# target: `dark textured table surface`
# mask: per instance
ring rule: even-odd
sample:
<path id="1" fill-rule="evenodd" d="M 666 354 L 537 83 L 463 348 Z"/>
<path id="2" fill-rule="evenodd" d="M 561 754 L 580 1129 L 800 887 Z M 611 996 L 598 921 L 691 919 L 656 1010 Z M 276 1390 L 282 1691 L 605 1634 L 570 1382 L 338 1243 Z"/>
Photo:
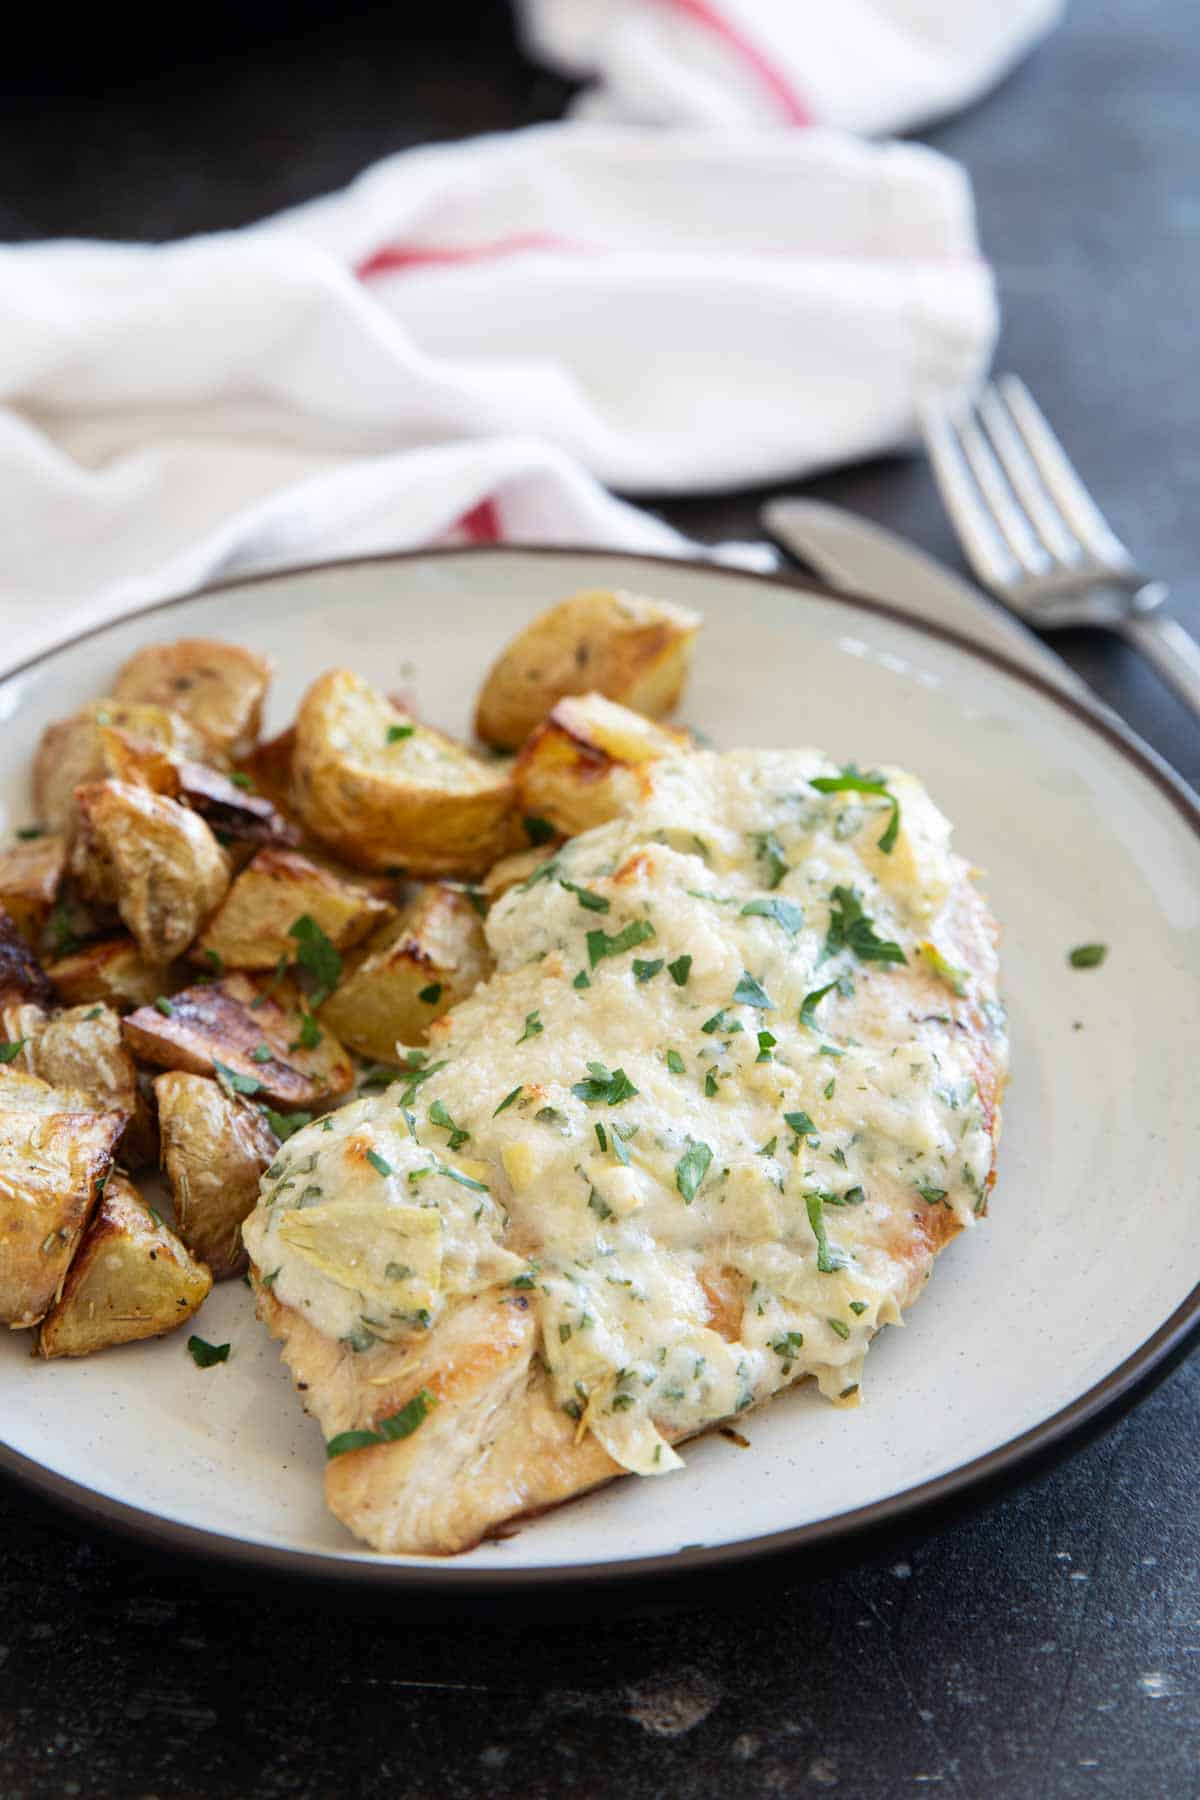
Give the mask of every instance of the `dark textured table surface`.
<path id="1" fill-rule="evenodd" d="M 677 1592 L 683 1610 L 534 1620 L 522 1604 L 489 1619 L 417 1616 L 402 1603 L 362 1613 L 327 1591 L 220 1587 L 191 1565 L 154 1562 L 10 1487 L 0 1485 L 0 1795 L 179 1796 L 691 1796 L 840 1794 L 866 1800 L 926 1790 L 975 1798 L 1200 1796 L 1200 1362 L 1193 1358 L 1115 1429 L 1067 1464 L 980 1515 L 892 1545 L 855 1570 L 812 1574 L 776 1564 L 768 1586 Z M 1200 632 L 1193 315 L 1200 278 L 1200 39 L 1189 0 L 1080 0 L 1060 34 L 986 102 L 929 135 L 973 173 L 986 249 L 998 268 L 1006 318 L 1001 363 L 1020 368 L 1048 408 L 1119 530 L 1175 588 L 1180 613 Z M 391 14 L 346 10 L 335 24 L 303 4 L 219 53 L 189 37 L 174 51 L 103 14 L 85 38 L 48 23 L 0 108 L 0 237 L 69 233 L 158 238 L 237 223 L 344 182 L 368 160 L 407 143 L 554 116 L 564 90 L 521 61 L 500 10 L 445 0 L 439 34 L 414 45 Z M 1190 780 L 1200 779 L 1200 732 L 1122 646 L 1074 633 L 1059 645 L 1082 674 Z M 888 461 L 805 484 L 956 560 L 926 472 L 918 462 Z M 753 535 L 759 495 L 732 494 L 670 504 L 664 511 L 698 536 Z"/>

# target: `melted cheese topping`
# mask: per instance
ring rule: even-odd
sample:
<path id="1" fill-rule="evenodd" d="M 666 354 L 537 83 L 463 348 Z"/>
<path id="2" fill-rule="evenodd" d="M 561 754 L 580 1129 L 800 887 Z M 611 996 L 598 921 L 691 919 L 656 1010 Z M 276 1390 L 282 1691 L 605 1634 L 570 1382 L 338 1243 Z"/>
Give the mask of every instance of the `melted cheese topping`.
<path id="1" fill-rule="evenodd" d="M 840 774 L 818 751 L 693 754 L 657 763 L 635 812 L 572 840 L 493 908 L 486 927 L 498 972 L 438 1025 L 425 1069 L 304 1129 L 282 1147 L 244 1234 L 252 1257 L 280 1300 L 358 1351 L 428 1329 L 457 1297 L 499 1282 L 527 1288 L 540 1314 L 543 1359 L 557 1400 L 627 1468 L 651 1474 L 679 1464 L 667 1441 L 734 1414 L 807 1373 L 831 1399 L 855 1400 L 869 1338 L 919 1292 L 931 1258 L 933 1208 L 967 1227 L 984 1211 L 994 1142 L 976 1080 L 981 1037 L 961 1023 L 965 992 L 997 1077 L 1005 1054 L 990 943 L 961 944 L 952 899 L 967 877 L 945 820 L 911 776 L 887 770 L 887 795 L 815 791 L 811 779 Z"/>

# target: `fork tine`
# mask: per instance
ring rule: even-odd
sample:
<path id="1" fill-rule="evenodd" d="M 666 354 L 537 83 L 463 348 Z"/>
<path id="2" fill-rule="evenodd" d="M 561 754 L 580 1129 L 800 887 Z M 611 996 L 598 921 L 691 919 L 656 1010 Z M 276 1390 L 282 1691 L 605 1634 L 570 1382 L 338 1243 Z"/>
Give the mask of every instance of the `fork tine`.
<path id="1" fill-rule="evenodd" d="M 926 446 L 939 491 L 963 549 L 979 580 L 988 588 L 1004 588 L 1020 578 L 1021 571 L 979 493 L 949 415 L 931 405 L 921 407 L 921 423 Z"/>
<path id="2" fill-rule="evenodd" d="M 1022 569 L 1028 574 L 1041 575 L 1049 571 L 1050 559 L 1005 478 L 999 464 L 975 416 L 971 415 L 959 422 L 959 435 L 963 449 L 982 494 L 991 511 L 994 521 Z"/>
<path id="3" fill-rule="evenodd" d="M 1134 567 L 1129 552 L 1114 534 L 1081 481 L 1063 447 L 1025 385 L 1016 375 L 1001 376 L 996 384 L 1041 479 L 1081 545 L 1100 562 L 1123 570 Z"/>
<path id="4" fill-rule="evenodd" d="M 1009 483 L 1022 505 L 1042 545 L 1058 563 L 1069 566 L 1079 562 L 1080 547 L 1050 495 L 1009 412 L 1003 396 L 994 384 L 989 384 L 979 399 L 978 410 L 988 438 Z"/>

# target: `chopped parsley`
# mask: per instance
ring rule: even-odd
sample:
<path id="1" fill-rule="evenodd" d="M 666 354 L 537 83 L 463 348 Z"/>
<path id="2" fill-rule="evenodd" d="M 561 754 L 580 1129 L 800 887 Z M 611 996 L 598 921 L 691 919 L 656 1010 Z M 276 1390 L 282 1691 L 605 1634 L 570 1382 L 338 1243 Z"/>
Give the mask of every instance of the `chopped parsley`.
<path id="1" fill-rule="evenodd" d="M 413 1104 L 418 1090 L 422 1084 L 447 1065 L 444 1059 L 435 1063 L 404 1071 L 408 1074 L 408 1081 L 400 1100 L 401 1107 L 409 1107 Z"/>
<path id="2" fill-rule="evenodd" d="M 774 1004 L 760 983 L 744 969 L 733 992 L 733 1003 L 747 1005 L 760 1010 L 773 1009 Z"/>
<path id="3" fill-rule="evenodd" d="M 1108 954 L 1108 945 L 1101 943 L 1088 943 L 1077 946 L 1069 952 L 1067 960 L 1072 968 L 1088 968 L 1097 967 L 1103 964 Z"/>
<path id="4" fill-rule="evenodd" d="M 531 846 L 540 846 L 554 840 L 558 834 L 553 824 L 544 818 L 531 815 L 523 818 L 523 826 Z"/>
<path id="5" fill-rule="evenodd" d="M 499 1104 L 494 1111 L 493 1118 L 498 1116 L 516 1101 L 523 1091 L 523 1084 L 519 1084 Z"/>
<path id="6" fill-rule="evenodd" d="M 262 1083 L 258 1078 L 242 1074 L 214 1058 L 213 1067 L 216 1078 L 222 1087 L 230 1094 L 252 1095 L 260 1090 Z"/>
<path id="7" fill-rule="evenodd" d="M 470 1139 L 470 1132 L 458 1126 L 447 1110 L 441 1099 L 434 1101 L 428 1109 L 428 1116 L 431 1123 L 449 1134 L 448 1149 L 454 1151 Z"/>
<path id="8" fill-rule="evenodd" d="M 702 1024 L 701 1029 L 705 1034 L 711 1035 L 721 1031 L 727 1031 L 731 1033 L 740 1032 L 743 1028 L 739 1022 L 729 1020 L 725 1009 L 721 1009 Z"/>
<path id="9" fill-rule="evenodd" d="M 850 1328 L 844 1321 L 833 1317 L 828 1317 L 826 1321 L 830 1328 L 841 1340 L 848 1340 L 850 1335 Z"/>
<path id="10" fill-rule="evenodd" d="M 740 916 L 760 916 L 770 919 L 781 927 L 789 937 L 794 937 L 803 927 L 803 914 L 801 908 L 791 901 L 781 896 L 772 896 L 768 898 L 759 897 L 751 900 L 742 907 Z"/>
<path id="11" fill-rule="evenodd" d="M 15 835 L 20 841 L 31 841 L 46 835 L 44 827 L 34 825 L 18 828 Z"/>
<path id="12" fill-rule="evenodd" d="M 785 1121 L 798 1137 L 816 1135 L 817 1128 L 806 1111 L 794 1111 L 783 1114 Z"/>
<path id="13" fill-rule="evenodd" d="M 90 1009 L 84 1016 L 84 1021 L 88 1022 L 92 1021 L 101 1016 L 104 1011 L 104 1006 L 101 1004 L 97 1004 Z"/>
<path id="14" fill-rule="evenodd" d="M 586 910 L 602 913 L 609 912 L 611 905 L 610 899 L 559 876 L 559 886 L 568 892 L 574 894 L 580 906 Z"/>
<path id="15" fill-rule="evenodd" d="M 10 1064 L 15 1060 L 25 1046 L 28 1040 L 23 1037 L 18 1039 L 0 1042 L 0 1064 Z"/>
<path id="16" fill-rule="evenodd" d="M 675 1168 L 676 1187 L 687 1204 L 691 1204 L 712 1162 L 713 1152 L 705 1142 L 689 1141 L 688 1147 L 678 1161 Z"/>
<path id="17" fill-rule="evenodd" d="M 296 1038 L 290 1042 L 289 1049 L 313 1049 L 319 1046 L 323 1039 L 315 1015 L 306 1009 L 301 1012 L 299 1033 Z"/>
<path id="18" fill-rule="evenodd" d="M 817 1029 L 815 1010 L 818 1004 L 840 984 L 835 980 L 816 990 L 811 991 L 804 996 L 799 1013 L 799 1023 L 811 1030 Z"/>
<path id="19" fill-rule="evenodd" d="M 224 973 L 223 961 L 219 953 L 212 949 L 206 948 L 202 953 L 210 965 L 214 977 L 219 979 Z"/>
<path id="20" fill-rule="evenodd" d="M 814 1190 L 805 1195 L 807 1216 L 817 1242 L 818 1256 L 817 1266 L 819 1272 L 826 1274 L 833 1273 L 846 1266 L 845 1261 L 829 1244 L 824 1219 L 824 1202 L 822 1194 Z"/>
<path id="21" fill-rule="evenodd" d="M 272 1060 L 272 1052 L 266 1044 L 262 1043 L 255 1047 L 250 1053 L 251 1060 L 257 1064 L 262 1065 Z"/>
<path id="22" fill-rule="evenodd" d="M 868 1302 L 861 1300 L 851 1300 L 849 1303 L 849 1308 L 856 1316 L 860 1316 L 868 1310 Z"/>
<path id="23" fill-rule="evenodd" d="M 715 1097 L 718 1091 L 718 1078 L 716 1070 L 711 1067 L 706 1073 L 704 1085 L 704 1092 L 707 1097 Z"/>
<path id="24" fill-rule="evenodd" d="M 231 1348 L 230 1342 L 215 1346 L 197 1335 L 191 1335 L 187 1341 L 187 1348 L 198 1368 L 205 1369 L 228 1360 Z"/>
<path id="25" fill-rule="evenodd" d="M 889 821 L 876 846 L 886 854 L 890 854 L 896 844 L 900 822 L 900 804 L 879 775 L 862 773 L 849 764 L 838 777 L 823 777 L 811 779 L 810 786 L 823 793 L 854 792 L 880 796 L 889 802 L 891 810 Z"/>
<path id="26" fill-rule="evenodd" d="M 859 895 L 853 887 L 838 885 L 833 888 L 830 921 L 824 948 L 827 956 L 849 948 L 861 961 L 906 964 L 908 959 L 898 943 L 882 939 L 877 935 L 873 923 L 864 912 Z"/>
<path id="27" fill-rule="evenodd" d="M 777 888 L 790 870 L 778 839 L 773 831 L 751 834 L 758 862 L 764 874 L 764 884 L 770 890 Z"/>
<path id="28" fill-rule="evenodd" d="M 520 1044 L 539 1035 L 544 1031 L 544 1026 L 540 1020 L 538 1008 L 525 1015 L 523 1034 L 515 1043 Z"/>
<path id="29" fill-rule="evenodd" d="M 244 791 L 253 791 L 255 786 L 253 779 L 249 774 L 241 771 L 232 771 L 228 778 L 232 784 Z"/>
<path id="30" fill-rule="evenodd" d="M 687 985 L 693 960 L 691 954 L 682 954 L 668 965 L 668 971 L 675 985 L 682 987 Z"/>
<path id="31" fill-rule="evenodd" d="M 589 1105 L 604 1104 L 614 1106 L 637 1095 L 639 1091 L 631 1082 L 622 1067 L 610 1072 L 601 1062 L 588 1062 L 589 1078 L 573 1085 L 571 1092 Z"/>
<path id="32" fill-rule="evenodd" d="M 664 966 L 664 958 L 650 960 L 634 959 L 632 966 L 636 980 L 640 983 L 648 981 L 658 974 Z"/>
<path id="33" fill-rule="evenodd" d="M 926 1203 L 932 1205 L 938 1204 L 945 1200 L 947 1195 L 947 1190 L 929 1184 L 917 1184 L 917 1190 Z"/>
<path id="34" fill-rule="evenodd" d="M 282 1114 L 263 1104 L 260 1109 L 267 1123 L 276 1136 L 282 1142 L 311 1122 L 313 1116 L 311 1112 L 300 1111 L 290 1114 Z"/>
<path id="35" fill-rule="evenodd" d="M 666 1063 L 669 1071 L 675 1074 L 683 1074 L 685 1070 L 685 1064 L 679 1053 L 673 1048 L 666 1051 Z"/>
<path id="36" fill-rule="evenodd" d="M 311 977 L 315 985 L 310 1004 L 315 1007 L 334 990 L 342 974 L 342 959 L 337 949 L 319 924 L 308 914 L 303 914 L 288 929 L 288 933 L 297 943 L 296 961 Z"/>
<path id="37" fill-rule="evenodd" d="M 366 1160 L 379 1175 L 385 1178 L 391 1176 L 394 1172 L 392 1165 L 382 1155 L 372 1148 L 366 1152 Z"/>
<path id="38" fill-rule="evenodd" d="M 70 913 L 65 904 L 60 902 L 53 910 L 50 917 L 50 922 L 54 937 L 54 946 L 57 956 L 66 956 L 80 948 L 80 941 L 74 931 Z"/>
<path id="39" fill-rule="evenodd" d="M 161 994 L 155 997 L 153 1004 L 156 1009 L 165 1017 L 172 1017 L 175 1009 L 171 1001 Z"/>
<path id="40" fill-rule="evenodd" d="M 649 920 L 634 920 L 618 933 L 610 935 L 599 929 L 588 931 L 586 938 L 590 967 L 594 969 L 602 959 L 622 954 L 655 937 L 654 928 Z"/>
<path id="41" fill-rule="evenodd" d="M 586 970 L 580 969 L 574 978 L 572 985 L 578 992 L 591 986 L 590 978 Z"/>
<path id="42" fill-rule="evenodd" d="M 435 1005 L 440 1001 L 443 991 L 443 987 L 441 983 L 434 982 L 429 984 L 419 991 L 417 999 L 426 1004 Z"/>
<path id="43" fill-rule="evenodd" d="M 392 724 L 387 728 L 386 741 L 388 745 L 411 738 L 415 733 L 415 727 L 411 724 Z"/>
<path id="44" fill-rule="evenodd" d="M 804 1340 L 803 1335 L 800 1331 L 789 1331 L 770 1343 L 772 1350 L 785 1361 L 789 1361 L 793 1359 L 797 1351 L 803 1347 Z"/>
<path id="45" fill-rule="evenodd" d="M 329 1460 L 353 1450 L 377 1444 L 405 1439 L 414 1433 L 437 1404 L 436 1396 L 428 1388 L 422 1388 L 398 1412 L 378 1421 L 376 1430 L 352 1430 L 338 1434 L 326 1443 L 326 1455 Z"/>
<path id="46" fill-rule="evenodd" d="M 773 1060 L 773 1051 L 778 1041 L 769 1031 L 760 1030 L 757 1035 L 759 1048 L 756 1063 L 769 1062 Z"/>
<path id="47" fill-rule="evenodd" d="M 613 1212 L 593 1185 L 589 1194 L 588 1205 L 590 1209 L 596 1212 L 601 1221 L 605 1221 L 613 1217 Z"/>
<path id="48" fill-rule="evenodd" d="M 528 891 L 543 880 L 548 880 L 556 874 L 558 867 L 557 858 L 552 858 L 539 864 L 523 882 L 519 884 L 519 891 Z"/>

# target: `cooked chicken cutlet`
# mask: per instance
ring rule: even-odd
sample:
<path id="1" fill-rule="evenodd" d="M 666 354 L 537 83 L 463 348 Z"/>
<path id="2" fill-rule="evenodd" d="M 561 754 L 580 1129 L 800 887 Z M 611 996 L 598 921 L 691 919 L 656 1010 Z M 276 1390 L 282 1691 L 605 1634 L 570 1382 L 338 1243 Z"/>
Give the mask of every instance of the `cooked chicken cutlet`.
<path id="1" fill-rule="evenodd" d="M 841 770 L 816 750 L 685 754 L 653 765 L 629 814 L 571 840 L 493 907 L 486 928 L 497 972 L 432 1028 L 427 1061 L 389 1087 L 299 1131 L 279 1151 L 245 1231 L 262 1313 L 327 1440 L 326 1501 L 350 1530 L 381 1551 L 444 1554 L 467 1549 L 511 1518 L 555 1503 L 619 1474 L 662 1475 L 682 1466 L 673 1446 L 810 1375 L 836 1404 L 857 1404 L 868 1343 L 921 1293 L 938 1250 L 987 1212 L 1007 1055 L 992 920 L 943 818 L 917 781 L 901 772 Z"/>

